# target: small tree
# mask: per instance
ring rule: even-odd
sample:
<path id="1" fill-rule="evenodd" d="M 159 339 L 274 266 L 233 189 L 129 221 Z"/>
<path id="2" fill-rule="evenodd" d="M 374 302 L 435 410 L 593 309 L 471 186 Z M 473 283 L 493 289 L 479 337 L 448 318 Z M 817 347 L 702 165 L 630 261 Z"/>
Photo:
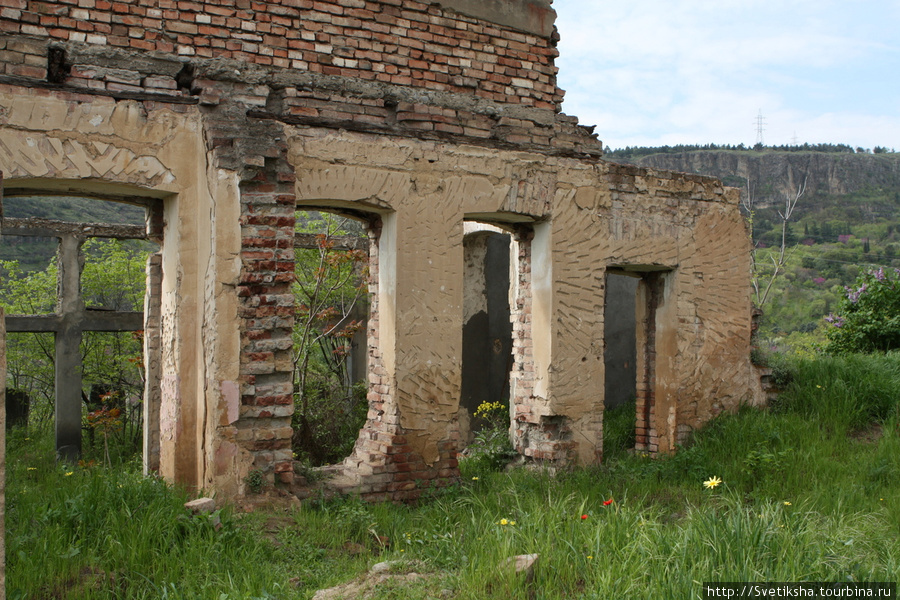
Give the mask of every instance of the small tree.
<path id="1" fill-rule="evenodd" d="M 900 349 L 900 269 L 885 271 L 882 267 L 875 270 L 870 270 L 860 275 L 855 284 L 845 288 L 846 293 L 836 313 L 824 318 L 831 326 L 826 330 L 829 341 L 827 350 L 834 354 L 858 352 L 865 353 Z"/>
<path id="2" fill-rule="evenodd" d="M 363 319 L 357 318 L 359 305 L 366 294 L 367 264 L 367 251 L 343 247 L 336 242 L 338 238 L 361 237 L 361 228 L 353 221 L 328 214 L 314 215 L 307 221 L 297 220 L 300 233 L 315 233 L 315 249 L 296 249 L 296 278 L 293 290 L 298 308 L 294 333 L 295 449 L 313 462 L 324 463 L 338 459 L 350 450 L 365 414 L 364 393 L 359 393 L 347 371 L 351 339 L 364 324 Z"/>
<path id="3" fill-rule="evenodd" d="M 774 253 L 769 256 L 771 263 L 758 260 L 756 243 L 753 237 L 753 228 L 756 207 L 749 180 L 746 187 L 746 193 L 742 198 L 742 204 L 747 214 L 751 232 L 751 272 L 756 306 L 761 308 L 768 300 L 774 284 L 786 266 L 789 257 L 788 246 L 797 240 L 790 229 L 790 222 L 799 201 L 806 191 L 806 177 L 794 193 L 785 195 L 784 202 L 784 208 L 776 210 L 780 220 L 781 233 L 780 244 Z"/>

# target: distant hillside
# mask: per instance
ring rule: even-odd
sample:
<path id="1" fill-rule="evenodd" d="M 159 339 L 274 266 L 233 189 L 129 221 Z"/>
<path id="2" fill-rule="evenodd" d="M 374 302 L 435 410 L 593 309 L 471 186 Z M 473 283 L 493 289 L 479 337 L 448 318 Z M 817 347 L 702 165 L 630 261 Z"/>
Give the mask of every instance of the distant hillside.
<path id="1" fill-rule="evenodd" d="M 872 195 L 884 190 L 900 194 L 900 154 L 874 154 L 770 151 L 737 151 L 717 150 L 656 154 L 631 158 L 618 158 L 614 155 L 607 158 L 648 167 L 711 175 L 721 178 L 728 185 L 743 187 L 749 179 L 757 185 L 756 193 L 763 198 L 772 198 L 789 191 L 807 176 L 809 191 L 818 196 L 857 194 Z"/>
<path id="2" fill-rule="evenodd" d="M 77 197 L 51 197 L 4 197 L 3 202 L 3 216 L 20 218 L 35 217 L 64 221 L 122 224 L 144 224 L 144 208 L 128 204 Z M 49 264 L 56 252 L 57 242 L 55 238 L 42 238 L 11 236 L 0 236 L 0 260 L 18 260 L 26 271 L 42 270 Z"/>

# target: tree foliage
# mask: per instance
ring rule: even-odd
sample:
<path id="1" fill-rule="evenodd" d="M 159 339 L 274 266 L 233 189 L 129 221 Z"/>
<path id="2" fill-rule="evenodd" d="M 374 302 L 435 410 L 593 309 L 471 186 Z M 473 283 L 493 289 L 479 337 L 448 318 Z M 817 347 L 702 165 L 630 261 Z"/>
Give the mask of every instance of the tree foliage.
<path id="1" fill-rule="evenodd" d="M 609 158 L 634 158 L 651 155 L 700 151 L 767 151 L 790 152 L 854 153 L 854 147 L 844 144 L 831 144 L 827 143 L 794 145 L 765 146 L 761 145 L 747 146 L 742 143 L 737 145 L 709 143 L 711 144 L 680 144 L 672 146 L 667 145 L 656 147 L 628 147 L 612 150 L 607 150 L 605 154 Z M 888 152 L 887 148 L 876 147 L 876 153 L 883 153 Z M 859 148 L 855 152 L 864 153 L 865 149 Z"/>
<path id="2" fill-rule="evenodd" d="M 363 236 L 363 227 L 356 221 L 330 214 L 307 213 L 304 218 L 298 218 L 298 232 L 315 234 L 316 248 L 299 248 L 295 250 L 295 281 L 293 289 L 297 307 L 294 335 L 294 385 L 296 398 L 294 420 L 294 449 L 302 459 L 317 464 L 324 464 L 338 460 L 349 454 L 367 412 L 365 381 L 360 385 L 352 380 L 348 367 L 352 338 L 364 325 L 368 254 L 365 250 L 349 249 L 338 243 L 339 238 L 358 238 Z"/>
<path id="3" fill-rule="evenodd" d="M 830 315 L 825 319 L 830 325 L 827 334 L 829 340 L 828 351 L 835 354 L 858 352 L 867 353 L 900 349 L 900 269 L 889 269 L 879 268 L 862 273 L 854 285 L 845 287 L 845 294 L 836 313 Z"/>
<path id="4" fill-rule="evenodd" d="M 105 390 L 92 395 L 106 394 L 108 404 L 116 403 L 126 419 L 117 434 L 135 444 L 139 438 L 141 427 L 140 418 L 144 384 L 142 364 L 142 338 L 140 333 L 85 332 L 81 347 L 83 392 L 85 398 L 91 398 L 91 391 Z M 86 259 L 81 278 L 83 299 L 87 308 L 126 311 L 143 311 L 146 258 L 151 248 L 144 242 L 91 239 L 82 246 Z M 7 336 L 7 386 L 25 391 L 31 399 L 31 424 L 40 427 L 48 426 L 52 421 L 54 402 L 54 339 L 51 333 L 14 333 Z M 0 289 L 0 303 L 8 314 L 48 314 L 56 312 L 58 263 L 55 257 L 44 270 L 27 272 L 18 261 L 0 261 L 0 267 L 5 273 Z"/>

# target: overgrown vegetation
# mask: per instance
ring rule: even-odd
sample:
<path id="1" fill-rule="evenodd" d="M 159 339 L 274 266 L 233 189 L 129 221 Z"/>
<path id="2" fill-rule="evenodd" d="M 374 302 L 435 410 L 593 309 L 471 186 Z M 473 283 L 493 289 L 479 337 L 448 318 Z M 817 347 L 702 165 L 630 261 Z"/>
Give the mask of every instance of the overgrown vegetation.
<path id="1" fill-rule="evenodd" d="M 139 450 L 142 431 L 142 404 L 144 386 L 142 356 L 142 336 L 141 332 L 125 333 L 85 332 L 81 347 L 83 384 L 85 391 L 87 443 L 109 446 L 110 438 L 115 438 L 113 453 L 122 452 L 121 458 Z M 84 302 L 87 307 L 102 310 L 139 311 L 143 308 L 146 258 L 150 250 L 148 243 L 92 239 L 83 244 L 86 260 L 81 280 Z M 53 334 L 17 333 L 7 335 L 7 387 L 28 398 L 30 427 L 42 431 L 52 428 L 54 409 L 54 368 L 55 354 Z M 0 261 L 0 267 L 6 274 L 0 287 L 0 303 L 8 314 L 46 314 L 55 312 L 57 293 L 57 266 L 55 257 L 43 270 L 27 272 L 18 261 Z"/>
<path id="2" fill-rule="evenodd" d="M 894 581 L 900 568 L 900 356 L 890 353 L 817 358 L 788 364 L 792 377 L 777 405 L 768 410 L 748 409 L 716 418 L 673 456 L 656 459 L 627 453 L 607 457 L 605 466 L 551 474 L 523 469 L 497 471 L 481 461 L 462 461 L 462 484 L 418 506 L 366 505 L 354 499 L 308 504 L 292 513 L 235 514 L 226 508 L 217 513 L 222 525 L 218 530 L 211 517 L 190 517 L 181 506 L 186 496 L 155 479 L 140 478 L 135 467 L 124 470 L 54 465 L 49 439 L 12 434 L 10 444 L 8 496 L 7 579 L 9 598 L 215 598 L 310 598 L 315 590 L 347 582 L 381 560 L 393 560 L 427 575 L 422 581 L 382 585 L 372 598 L 533 598 L 611 598 L 698 597 L 702 581 Z M 541 554 L 531 580 L 498 567 L 506 557 L 527 553 Z M 607 438 L 620 437 L 612 418 L 606 422 Z M 722 484 L 709 490 L 702 482 L 718 476 Z"/>
<path id="3" fill-rule="evenodd" d="M 837 353 L 886 351 L 900 348 L 900 270 L 886 270 L 879 268 L 865 272 L 860 276 L 854 286 L 846 288 L 846 294 L 837 310 L 837 314 L 826 317 L 831 326 L 826 330 L 829 340 L 828 351 Z"/>
<path id="4" fill-rule="evenodd" d="M 510 425 L 509 406 L 498 401 L 481 403 L 474 412 L 472 426 L 475 433 L 473 442 L 465 449 L 466 461 L 470 469 L 476 471 L 485 470 L 489 471 L 502 469 L 517 456 L 510 440 Z"/>
<path id="5" fill-rule="evenodd" d="M 349 367 L 352 340 L 365 325 L 367 292 L 368 256 L 366 250 L 347 247 L 347 241 L 366 239 L 362 223 L 330 214 L 301 212 L 298 221 L 298 232 L 312 234 L 315 240 L 315 248 L 295 248 L 295 271 L 297 276 L 292 289 L 298 307 L 294 332 L 294 378 L 295 400 L 293 448 L 298 460 L 313 465 L 322 465 L 340 461 L 350 453 L 367 415 L 367 381 L 355 381 Z"/>

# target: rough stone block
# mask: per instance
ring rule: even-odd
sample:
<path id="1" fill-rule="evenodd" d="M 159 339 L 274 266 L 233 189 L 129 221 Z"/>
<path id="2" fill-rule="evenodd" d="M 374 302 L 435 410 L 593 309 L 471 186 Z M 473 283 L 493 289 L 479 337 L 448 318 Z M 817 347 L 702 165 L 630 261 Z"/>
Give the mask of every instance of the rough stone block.
<path id="1" fill-rule="evenodd" d="M 199 498 L 185 503 L 183 506 L 194 514 L 210 513 L 216 510 L 216 504 L 214 499 L 204 497 L 206 498 Z"/>

